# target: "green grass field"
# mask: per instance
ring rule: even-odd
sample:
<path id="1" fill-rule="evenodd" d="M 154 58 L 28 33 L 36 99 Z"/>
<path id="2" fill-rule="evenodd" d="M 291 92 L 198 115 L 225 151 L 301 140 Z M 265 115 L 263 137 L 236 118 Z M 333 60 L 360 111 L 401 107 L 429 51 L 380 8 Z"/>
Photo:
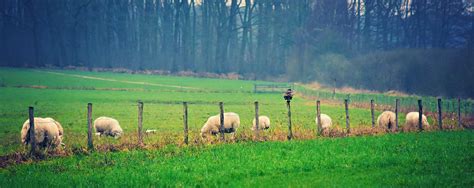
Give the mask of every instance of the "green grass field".
<path id="1" fill-rule="evenodd" d="M 0 184 L 4 187 L 35 187 L 39 185 L 50 187 L 114 186 L 136 186 L 219 187 L 343 187 L 390 187 L 395 186 L 424 187 L 472 187 L 474 183 L 473 169 L 474 165 L 474 135 L 472 131 L 407 133 L 367 137 L 330 138 L 302 141 L 227 144 L 214 146 L 178 148 L 173 144 L 159 150 L 106 153 L 96 153 L 49 160 L 37 163 L 20 165 L 0 170 Z"/>
<path id="2" fill-rule="evenodd" d="M 333 139 L 317 137 L 314 132 L 315 126 L 315 103 L 298 96 L 292 101 L 292 118 L 295 141 L 287 142 L 273 142 L 286 139 L 287 127 L 286 105 L 280 93 L 253 93 L 253 84 L 266 82 L 114 73 L 57 70 L 0 68 L 0 156 L 16 153 L 25 153 L 27 148 L 21 145 L 19 132 L 23 123 L 28 117 L 28 106 L 35 106 L 35 117 L 52 117 L 63 124 L 65 133 L 64 140 L 69 156 L 62 158 L 50 158 L 39 163 L 14 165 L 0 170 L 0 185 L 10 186 L 59 185 L 141 185 L 200 185 L 269 186 L 316 185 L 400 185 L 427 186 L 438 185 L 472 186 L 473 131 L 435 132 L 418 134 L 408 133 L 381 136 Z M 242 123 L 237 133 L 237 143 L 212 145 L 201 143 L 198 132 L 209 116 L 218 114 L 220 101 L 224 102 L 225 111 L 239 113 Z M 93 138 L 98 152 L 87 155 L 77 151 L 86 148 L 87 114 L 87 102 L 93 103 L 93 119 L 103 115 L 118 119 L 125 133 L 121 139 Z M 273 125 L 263 136 L 272 142 L 260 143 L 248 142 L 254 110 L 253 103 L 256 99 L 260 104 L 260 114 L 270 116 Z M 125 146 L 137 143 L 137 103 L 140 99 L 144 104 L 144 129 L 157 129 L 158 133 L 144 136 L 145 150 Z M 371 127 L 370 109 L 350 108 L 351 128 Z M 328 104 L 322 103 L 322 112 L 331 116 L 336 127 L 345 127 L 345 112 L 342 104 Z M 189 102 L 189 121 L 191 146 L 182 146 L 183 118 L 183 101 Z M 117 147 L 116 152 L 106 152 L 99 147 Z M 404 123 L 404 114 L 400 114 L 400 123 Z M 433 117 L 428 120 L 433 124 Z M 25 174 L 33 175 L 27 178 Z"/>
<path id="3" fill-rule="evenodd" d="M 0 68 L 0 83 L 4 86 L 0 88 L 0 136 L 1 144 L 0 154 L 10 153 L 22 149 L 19 142 L 19 132 L 23 123 L 28 117 L 28 106 L 35 106 L 35 116 L 42 117 L 52 117 L 60 122 L 63 126 L 66 134 L 64 141 L 67 145 L 81 147 L 85 146 L 87 125 L 86 120 L 87 102 L 93 103 L 93 119 L 102 116 L 109 116 L 118 119 L 126 134 L 131 135 L 131 139 L 124 139 L 117 141 L 109 139 L 101 139 L 107 142 L 118 143 L 129 142 L 136 137 L 137 123 L 137 100 L 144 101 L 144 129 L 157 129 L 160 134 L 145 138 L 145 141 L 151 144 L 158 142 L 176 143 L 181 141 L 183 125 L 182 114 L 183 109 L 182 104 L 183 100 L 189 102 L 189 124 L 191 135 L 191 139 L 195 139 L 200 129 L 210 115 L 214 115 L 219 112 L 218 101 L 224 101 L 225 111 L 237 112 L 241 117 L 241 127 L 239 132 L 249 132 L 254 114 L 253 101 L 258 100 L 260 104 L 260 114 L 269 116 L 272 120 L 272 127 L 269 131 L 269 135 L 287 130 L 287 111 L 285 103 L 280 93 L 252 93 L 254 83 L 265 83 L 263 82 L 163 76 L 74 71 L 43 70 Z M 297 97 L 292 103 L 292 119 L 294 129 L 307 135 L 315 128 L 315 109 L 314 102 Z M 366 126 L 371 126 L 370 110 L 351 108 L 351 127 Z M 342 105 L 336 106 L 322 104 L 322 113 L 330 114 L 336 126 L 345 127 L 345 113 Z M 167 135 L 172 135 L 163 140 L 162 134 Z M 400 121 L 404 121 L 402 115 Z"/>

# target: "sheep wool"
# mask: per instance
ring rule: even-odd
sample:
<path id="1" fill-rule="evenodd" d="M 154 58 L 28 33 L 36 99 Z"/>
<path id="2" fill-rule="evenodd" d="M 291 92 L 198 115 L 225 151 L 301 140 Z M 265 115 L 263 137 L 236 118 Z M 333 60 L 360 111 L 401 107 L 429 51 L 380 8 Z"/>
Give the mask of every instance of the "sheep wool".
<path id="1" fill-rule="evenodd" d="M 54 147 L 59 146 L 62 142 L 62 133 L 59 133 L 63 131 L 61 126 L 61 131 L 59 130 L 60 124 L 52 118 L 44 118 L 36 117 L 34 120 L 35 127 L 34 125 L 35 134 L 34 136 L 36 144 L 40 147 L 46 147 L 50 146 Z M 26 145 L 30 142 L 30 137 L 29 133 L 30 125 L 30 121 L 26 120 L 22 126 L 21 135 L 21 142 Z"/>
<path id="2" fill-rule="evenodd" d="M 259 116 L 259 130 L 263 130 L 271 128 L 270 127 L 270 120 L 268 116 Z M 256 130 L 256 118 L 254 118 L 252 122 L 252 130 Z"/>
<path id="3" fill-rule="evenodd" d="M 116 119 L 108 117 L 98 117 L 94 122 L 94 127 L 97 133 L 98 133 L 101 135 L 111 136 L 115 138 L 119 138 L 123 133 L 123 131 L 119 123 Z"/>
<path id="4" fill-rule="evenodd" d="M 62 125 L 57 121 L 56 122 L 53 118 L 47 117 L 48 118 L 44 118 L 51 121 L 57 126 L 59 132 L 59 136 L 61 139 L 61 141 L 64 133 Z"/>
<path id="5" fill-rule="evenodd" d="M 234 138 L 235 134 L 235 133 L 237 129 L 240 125 L 240 119 L 239 115 L 233 112 L 226 112 L 228 113 L 224 113 L 224 132 L 227 133 L 231 133 Z M 205 124 L 203 126 L 201 130 L 201 137 L 205 138 L 208 134 L 210 134 L 215 135 L 219 133 L 220 123 L 220 114 L 217 115 L 209 117 Z"/>
<path id="6" fill-rule="evenodd" d="M 321 115 L 321 125 L 322 129 L 324 129 L 328 128 L 332 126 L 332 119 L 330 118 L 331 117 L 325 114 L 321 114 L 320 117 Z M 315 120 L 317 127 L 318 125 L 318 123 L 317 116 Z"/>
<path id="7" fill-rule="evenodd" d="M 410 129 L 418 128 L 419 120 L 419 112 L 411 112 L 406 115 L 406 119 L 405 126 Z M 425 127 L 425 128 L 430 126 L 425 115 L 422 115 L 422 126 Z"/>
<path id="8" fill-rule="evenodd" d="M 383 113 L 379 115 L 377 119 L 377 123 L 379 127 L 384 128 L 391 129 L 395 127 L 396 123 L 396 115 L 394 112 L 390 111 L 384 111 Z"/>

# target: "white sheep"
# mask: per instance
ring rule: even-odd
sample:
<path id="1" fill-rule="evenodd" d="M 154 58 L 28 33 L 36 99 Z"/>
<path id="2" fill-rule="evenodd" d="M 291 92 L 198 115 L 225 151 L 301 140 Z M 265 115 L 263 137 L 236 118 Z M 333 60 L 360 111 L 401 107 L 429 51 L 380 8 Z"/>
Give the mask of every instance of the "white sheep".
<path id="1" fill-rule="evenodd" d="M 412 129 L 414 128 L 418 128 L 419 124 L 419 112 L 409 112 L 406 116 L 406 120 L 405 127 Z M 422 115 L 422 126 L 425 128 L 430 126 L 425 115 Z"/>
<path id="2" fill-rule="evenodd" d="M 231 133 L 233 140 L 235 137 L 235 133 L 237 129 L 240 125 L 240 120 L 239 115 L 233 112 L 226 112 L 228 113 L 224 113 L 224 133 Z M 216 135 L 219 133 L 220 123 L 220 114 L 217 115 L 209 117 L 207 121 L 203 126 L 200 134 L 202 138 L 206 138 L 208 134 Z"/>
<path id="3" fill-rule="evenodd" d="M 325 114 L 322 114 L 320 115 L 321 119 L 321 125 L 322 129 L 324 129 L 328 128 L 332 126 L 332 119 L 330 118 L 331 117 Z M 318 125 L 318 121 L 317 116 L 315 120 L 317 127 Z"/>
<path id="4" fill-rule="evenodd" d="M 123 133 L 123 131 L 121 127 L 120 126 L 119 122 L 115 119 L 108 117 L 98 117 L 94 122 L 94 127 L 97 133 L 99 133 L 99 135 L 102 135 L 111 136 L 115 138 L 119 138 Z"/>
<path id="5" fill-rule="evenodd" d="M 44 118 L 36 117 L 34 119 L 35 141 L 37 145 L 44 148 L 50 146 L 54 147 L 58 146 L 62 144 L 62 133 L 60 134 L 62 131 L 62 128 L 58 122 L 51 118 Z M 30 142 L 30 134 L 29 136 L 30 123 L 29 119 L 24 122 L 22 127 L 21 134 L 21 142 L 26 145 Z"/>
<path id="6" fill-rule="evenodd" d="M 258 127 L 259 125 L 259 130 L 269 129 L 270 127 L 270 120 L 268 116 L 259 116 L 259 123 Z M 253 131 L 256 130 L 256 118 L 254 118 L 252 122 L 252 129 Z"/>
<path id="7" fill-rule="evenodd" d="M 379 127 L 391 129 L 396 126 L 396 114 L 394 112 L 390 111 L 385 111 L 379 115 L 377 119 L 377 123 Z"/>

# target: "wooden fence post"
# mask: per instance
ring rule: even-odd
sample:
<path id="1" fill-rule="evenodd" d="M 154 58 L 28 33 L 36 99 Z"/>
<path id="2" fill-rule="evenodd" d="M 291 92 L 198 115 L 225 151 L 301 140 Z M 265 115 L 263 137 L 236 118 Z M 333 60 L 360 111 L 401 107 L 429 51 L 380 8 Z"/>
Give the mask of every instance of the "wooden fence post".
<path id="1" fill-rule="evenodd" d="M 143 102 L 139 101 L 138 104 L 138 144 L 141 145 L 143 144 L 142 127 L 143 121 Z"/>
<path id="2" fill-rule="evenodd" d="M 418 100 L 419 114 L 419 123 L 418 121 L 419 125 L 419 129 L 420 131 L 423 130 L 422 123 L 423 107 L 422 100 L 420 99 Z"/>
<path id="3" fill-rule="evenodd" d="M 400 105 L 400 101 L 397 97 L 396 101 L 395 112 L 396 117 L 395 121 L 395 125 L 397 132 L 399 129 L 399 113 Z"/>
<path id="4" fill-rule="evenodd" d="M 438 106 L 438 125 L 440 130 L 444 129 L 442 127 L 442 99 L 440 98 L 438 98 L 438 104 L 437 102 Z"/>
<path id="5" fill-rule="evenodd" d="M 289 128 L 288 137 L 287 135 L 288 140 L 291 140 L 293 136 L 292 131 L 291 113 L 291 107 L 290 102 L 289 100 L 285 101 L 287 102 L 288 118 L 288 130 Z"/>
<path id="6" fill-rule="evenodd" d="M 371 113 L 372 127 L 373 129 L 375 126 L 375 121 L 374 106 L 374 99 L 371 99 L 370 102 Z"/>
<path id="7" fill-rule="evenodd" d="M 462 119 L 461 114 L 461 99 L 462 98 L 458 97 L 458 108 L 457 112 L 458 116 L 458 127 L 461 128 L 462 128 L 462 124 L 461 119 L 462 121 L 461 117 Z"/>
<path id="8" fill-rule="evenodd" d="M 257 84 L 254 84 L 254 93 L 257 93 Z"/>
<path id="9" fill-rule="evenodd" d="M 258 140 L 259 136 L 259 110 L 258 101 L 256 101 L 254 102 L 255 108 L 255 123 L 256 127 L 255 131 L 255 135 Z"/>
<path id="10" fill-rule="evenodd" d="M 92 135 L 92 103 L 88 103 L 87 108 L 88 109 L 87 114 L 87 120 L 88 132 L 87 136 L 88 134 L 88 148 L 89 150 L 93 150 L 94 149 Z"/>
<path id="11" fill-rule="evenodd" d="M 317 100 L 316 105 L 316 109 L 317 125 L 317 135 L 320 135 L 322 130 L 321 119 L 320 101 L 321 100 Z"/>
<path id="12" fill-rule="evenodd" d="M 34 155 L 36 150 L 36 145 L 35 132 L 34 115 L 34 108 L 30 106 L 29 109 L 29 126 L 30 124 L 29 133 L 29 141 L 31 146 L 30 151 L 30 155 Z"/>
<path id="13" fill-rule="evenodd" d="M 187 146 L 189 144 L 188 137 L 188 106 L 187 102 L 183 102 L 183 116 L 184 132 L 184 142 Z"/>
<path id="14" fill-rule="evenodd" d="M 224 128 L 224 111 L 223 102 L 219 102 L 220 112 L 220 132 L 221 140 L 224 141 L 225 141 Z"/>
<path id="15" fill-rule="evenodd" d="M 349 110 L 348 103 L 348 99 L 345 99 L 344 101 L 345 105 L 346 119 L 346 125 L 347 133 L 350 133 L 350 123 Z"/>

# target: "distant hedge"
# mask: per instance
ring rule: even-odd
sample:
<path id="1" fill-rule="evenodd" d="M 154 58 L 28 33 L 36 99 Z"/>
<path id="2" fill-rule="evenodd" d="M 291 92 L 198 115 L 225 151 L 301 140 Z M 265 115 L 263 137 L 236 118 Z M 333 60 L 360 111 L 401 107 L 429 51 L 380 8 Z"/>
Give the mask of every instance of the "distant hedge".
<path id="1" fill-rule="evenodd" d="M 292 74 L 291 68 L 289 73 L 296 79 L 307 81 L 318 81 L 331 86 L 347 86 L 380 91 L 397 90 L 413 94 L 455 97 L 474 97 L 474 53 L 464 50 L 419 49 L 405 49 L 383 52 L 375 52 L 349 59 L 342 55 L 336 54 L 326 54 L 318 56 L 312 59 L 309 67 L 304 69 L 304 74 Z"/>

